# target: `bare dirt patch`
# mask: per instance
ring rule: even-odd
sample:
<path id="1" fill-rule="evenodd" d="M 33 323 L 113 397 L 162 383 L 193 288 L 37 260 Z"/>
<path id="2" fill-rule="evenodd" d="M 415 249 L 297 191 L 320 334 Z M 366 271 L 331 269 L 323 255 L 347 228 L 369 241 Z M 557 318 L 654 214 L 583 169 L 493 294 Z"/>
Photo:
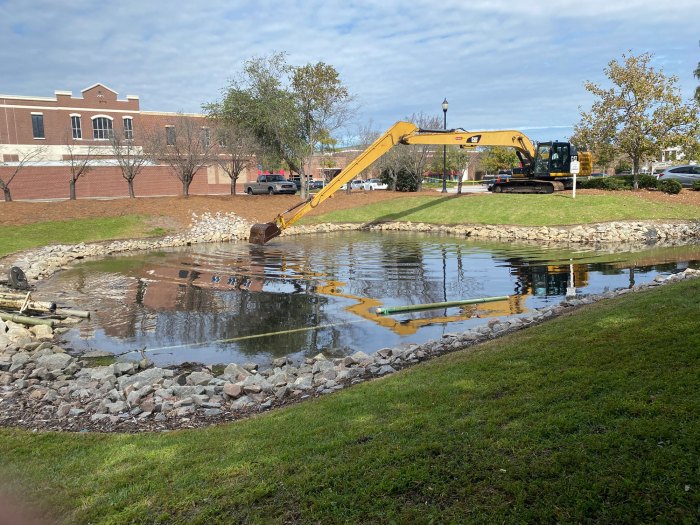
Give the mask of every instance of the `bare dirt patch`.
<path id="1" fill-rule="evenodd" d="M 126 215 L 139 215 L 153 217 L 149 223 L 153 228 L 158 227 L 182 229 L 190 224 L 193 213 L 200 215 L 206 212 L 232 212 L 250 221 L 257 222 L 266 222 L 271 220 L 278 214 L 300 203 L 300 196 L 270 195 L 249 196 L 245 194 L 234 196 L 191 196 L 187 199 L 180 197 L 156 197 L 129 199 L 89 200 L 38 202 L 0 202 L 0 226 L 30 224 L 39 222 L 100 217 L 114 217 Z M 311 215 L 361 206 L 375 202 L 404 197 L 411 194 L 383 191 L 359 191 L 350 194 L 339 192 L 327 199 L 319 209 L 311 211 Z M 424 193 L 438 195 L 434 191 Z"/>

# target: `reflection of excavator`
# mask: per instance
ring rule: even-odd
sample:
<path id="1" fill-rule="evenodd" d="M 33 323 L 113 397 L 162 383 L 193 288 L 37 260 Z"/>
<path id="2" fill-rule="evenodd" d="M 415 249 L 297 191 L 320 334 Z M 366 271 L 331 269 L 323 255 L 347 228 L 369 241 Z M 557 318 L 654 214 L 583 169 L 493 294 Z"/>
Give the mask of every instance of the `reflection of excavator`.
<path id="1" fill-rule="evenodd" d="M 316 286 L 316 291 L 323 295 L 336 296 L 357 301 L 357 303 L 345 308 L 348 312 L 388 329 L 401 336 L 414 334 L 421 327 L 436 324 L 447 323 L 467 320 L 473 317 L 488 317 L 512 315 L 526 312 L 525 295 L 513 295 L 504 300 L 476 305 L 461 306 L 458 312 L 452 315 L 421 318 L 413 318 L 401 321 L 397 320 L 392 317 L 376 314 L 376 308 L 382 306 L 382 302 L 374 298 L 362 297 L 344 293 L 341 288 L 345 283 L 337 281 L 328 281 L 327 284 Z"/>
<path id="2" fill-rule="evenodd" d="M 354 178 L 397 144 L 414 145 L 456 145 L 468 149 L 484 146 L 501 146 L 514 148 L 523 167 L 507 181 L 498 182 L 491 187 L 493 192 L 531 193 L 550 193 L 564 189 L 570 177 L 571 161 L 579 159 L 581 176 L 591 175 L 591 155 L 587 152 L 578 153 L 573 145 L 567 142 L 554 142 L 542 143 L 536 148 L 530 140 L 520 132 L 512 130 L 470 132 L 458 129 L 441 131 L 423 130 L 408 122 L 397 122 L 356 158 L 321 190 L 306 201 L 278 215 L 273 222 L 254 225 L 251 229 L 249 241 L 255 244 L 264 244 L 334 194 L 341 186 Z M 293 210 L 297 210 L 289 219 L 283 216 Z"/>

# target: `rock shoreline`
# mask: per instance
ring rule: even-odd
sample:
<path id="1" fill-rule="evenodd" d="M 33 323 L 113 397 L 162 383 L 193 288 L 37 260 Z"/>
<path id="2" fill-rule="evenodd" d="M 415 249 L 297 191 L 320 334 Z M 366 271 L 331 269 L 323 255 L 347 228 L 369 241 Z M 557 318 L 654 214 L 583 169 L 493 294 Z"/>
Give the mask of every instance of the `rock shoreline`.
<path id="1" fill-rule="evenodd" d="M 552 244 L 568 244 L 592 246 L 603 245 L 645 246 L 651 244 L 671 244 L 700 239 L 700 221 L 667 222 L 663 221 L 617 221 L 588 225 L 531 227 L 495 225 L 435 225 L 423 223 L 399 222 L 336 224 L 326 224 L 307 226 L 293 226 L 283 232 L 282 236 L 288 236 L 348 231 L 395 231 L 450 235 L 466 238 L 490 239 L 506 241 L 541 242 Z M 28 251 L 0 260 L 0 270 L 5 272 L 13 265 L 23 269 L 29 281 L 44 279 L 76 260 L 92 257 L 102 257 L 115 254 L 184 246 L 201 243 L 221 242 L 248 240 L 251 224 L 233 213 L 205 214 L 200 217 L 194 215 L 190 228 L 183 233 L 156 239 L 126 240 L 86 244 L 48 246 Z"/>
<path id="2" fill-rule="evenodd" d="M 275 360 L 271 368 L 261 370 L 255 365 L 230 364 L 216 375 L 210 367 L 202 366 L 194 370 L 181 367 L 158 368 L 146 358 L 92 367 L 92 360 L 107 357 L 108 353 L 100 351 L 73 357 L 55 343 L 54 334 L 49 327 L 26 328 L 11 322 L 0 322 L 0 425 L 36 430 L 123 432 L 157 431 L 205 426 L 239 419 L 274 408 L 335 392 L 348 386 L 384 376 L 434 357 L 469 347 L 536 324 L 594 302 L 688 278 L 700 277 L 700 271 L 687 268 L 684 272 L 665 277 L 659 276 L 651 283 L 604 293 L 568 299 L 559 305 L 540 309 L 520 317 L 505 320 L 493 319 L 488 324 L 459 333 L 445 334 L 441 340 L 392 348 L 384 348 L 371 355 L 359 352 L 343 358 L 329 359 L 320 354 L 295 367 L 286 357 Z"/>
<path id="3" fill-rule="evenodd" d="M 371 355 L 359 352 L 341 359 L 329 359 L 321 354 L 297 366 L 283 358 L 275 361 L 270 369 L 261 370 L 255 365 L 230 364 L 220 373 L 215 373 L 209 366 L 157 368 L 147 359 L 94 366 L 95 360 L 112 355 L 100 352 L 78 356 L 69 355 L 58 343 L 62 329 L 52 330 L 46 327 L 25 328 L 13 323 L 0 321 L 0 425 L 44 430 L 133 432 L 204 426 L 239 419 L 262 411 L 330 393 L 360 382 L 383 376 L 433 357 L 465 348 L 538 323 L 586 304 L 684 278 L 697 277 L 700 272 L 690 269 L 667 278 L 658 277 L 654 283 L 597 295 L 583 296 L 509 320 L 493 319 L 486 325 L 422 344 L 382 349 Z M 355 230 L 384 231 L 408 231 L 540 243 L 615 244 L 628 249 L 629 245 L 670 244 L 700 238 L 700 221 L 676 223 L 633 221 L 581 226 L 535 228 L 473 225 L 439 226 L 420 223 L 386 223 L 297 226 L 285 231 L 283 236 Z M 211 242 L 247 239 L 251 225 L 235 214 L 195 215 L 191 226 L 185 233 L 154 239 L 45 247 L 6 258 L 4 263 L 22 268 L 30 282 L 49 277 L 77 259 Z"/>
<path id="4" fill-rule="evenodd" d="M 292 235 L 354 230 L 381 231 L 405 231 L 435 234 L 446 234 L 469 238 L 504 240 L 525 240 L 580 244 L 633 243 L 649 244 L 658 242 L 681 241 L 700 239 L 700 221 L 667 222 L 663 221 L 616 221 L 587 225 L 527 227 L 523 226 L 495 225 L 436 225 L 424 223 L 400 222 L 390 222 L 355 224 L 325 224 L 310 226 L 293 226 L 282 235 Z"/>

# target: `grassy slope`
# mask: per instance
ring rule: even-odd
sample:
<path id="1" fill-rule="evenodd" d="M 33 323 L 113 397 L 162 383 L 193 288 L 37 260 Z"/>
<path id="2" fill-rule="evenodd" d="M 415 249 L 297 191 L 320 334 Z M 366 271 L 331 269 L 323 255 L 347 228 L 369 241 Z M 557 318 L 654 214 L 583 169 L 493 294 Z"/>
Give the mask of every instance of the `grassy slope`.
<path id="1" fill-rule="evenodd" d="M 621 193 L 612 195 L 580 195 L 573 199 L 567 195 L 512 195 L 428 196 L 416 196 L 382 202 L 348 210 L 344 210 L 305 218 L 302 223 L 311 224 L 325 222 L 405 221 L 444 224 L 470 223 L 475 224 L 503 224 L 532 226 L 580 224 L 622 220 L 671 219 L 700 219 L 700 207 L 687 205 L 675 205 L 646 201 L 635 196 Z"/>
<path id="2" fill-rule="evenodd" d="M 166 232 L 159 230 L 146 231 L 146 218 L 138 216 L 128 215 L 120 217 L 43 222 L 19 226 L 5 226 L 0 229 L 0 257 L 15 252 L 39 246 L 51 244 L 73 244 L 83 242 L 89 242 L 113 239 L 142 237 L 148 235 L 162 235 Z"/>
<path id="3" fill-rule="evenodd" d="M 616 299 L 481 346 L 475 351 L 455 353 L 334 395 L 238 423 L 202 430 L 153 435 L 94 435 L 36 434 L 13 430 L 0 430 L 0 466 L 8 477 L 25 477 L 32 495 L 40 495 L 70 523 L 233 523 L 243 521 L 262 523 L 302 522 L 306 523 L 551 522 L 693 522 L 700 504 L 699 439 L 700 279 Z"/>

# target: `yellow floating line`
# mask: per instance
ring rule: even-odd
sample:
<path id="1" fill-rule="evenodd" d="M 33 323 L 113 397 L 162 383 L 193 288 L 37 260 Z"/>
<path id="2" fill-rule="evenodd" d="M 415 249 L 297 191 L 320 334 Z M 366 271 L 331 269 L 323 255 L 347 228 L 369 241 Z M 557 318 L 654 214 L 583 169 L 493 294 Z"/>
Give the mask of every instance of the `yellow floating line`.
<path id="1" fill-rule="evenodd" d="M 163 350 L 168 350 L 210 344 L 226 343 L 252 339 L 279 335 L 320 329 L 369 321 L 365 319 L 358 319 L 360 320 L 349 321 L 294 329 L 244 336 L 233 338 L 215 340 L 193 343 L 188 343 L 177 345 L 166 346 L 154 348 L 144 349 L 143 352 L 151 352 Z M 140 350 L 134 350 L 130 353 L 140 352 Z"/>

